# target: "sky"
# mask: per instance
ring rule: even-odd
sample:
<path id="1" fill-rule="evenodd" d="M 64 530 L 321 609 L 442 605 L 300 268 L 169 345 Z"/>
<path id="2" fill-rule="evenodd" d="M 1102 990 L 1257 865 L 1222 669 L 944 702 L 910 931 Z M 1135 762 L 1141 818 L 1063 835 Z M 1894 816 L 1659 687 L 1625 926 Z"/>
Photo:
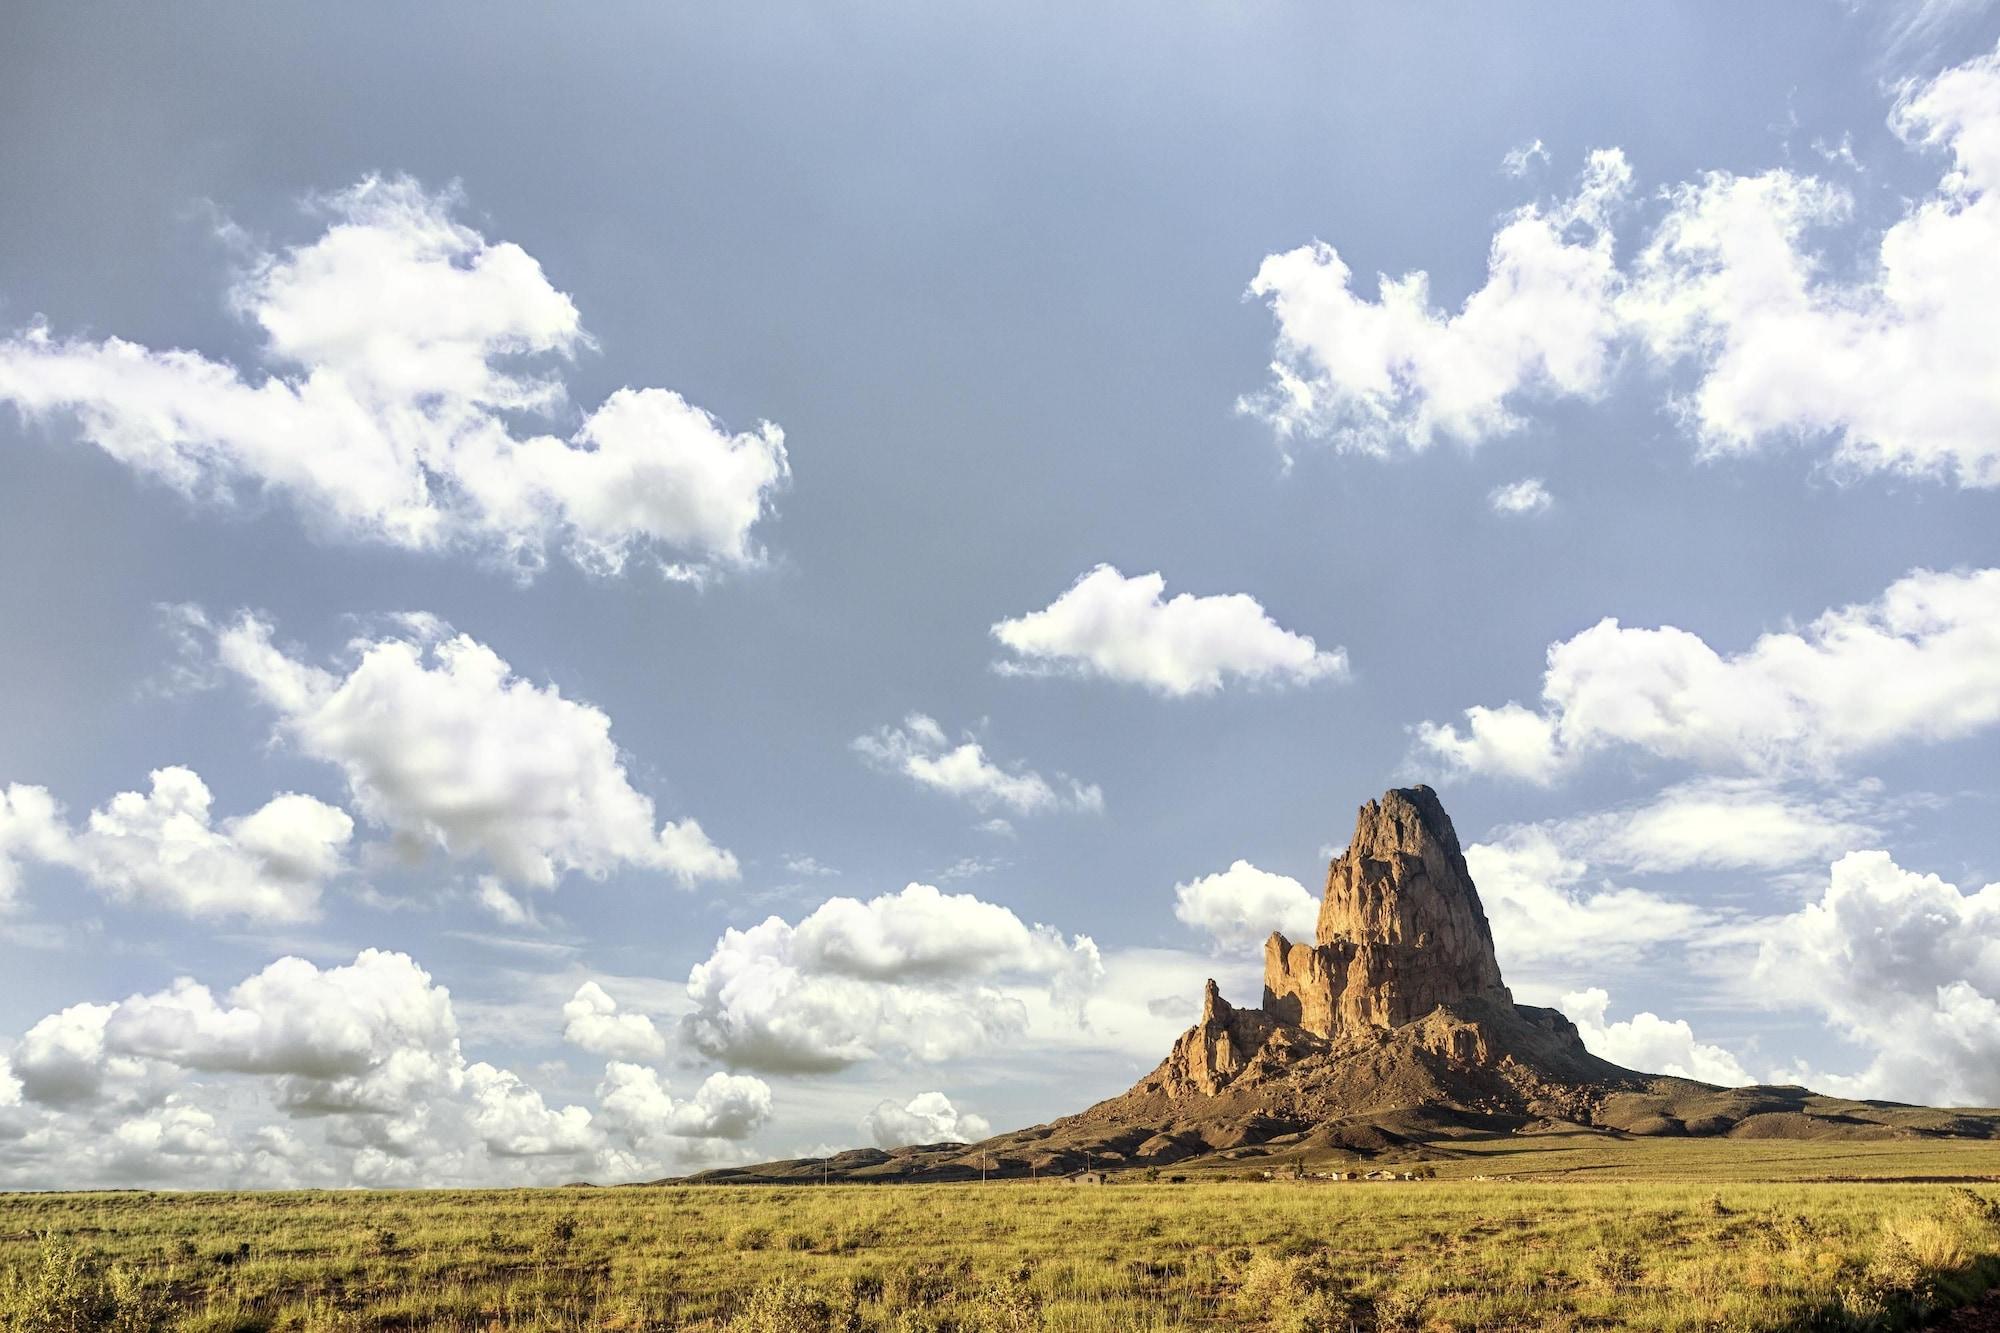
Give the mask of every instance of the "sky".
<path id="1" fill-rule="evenodd" d="M 1561 1007 L 1599 1054 L 1646 1070 L 1934 1103 L 2000 1104 L 2000 10 L 1974 0 L 1747 7 L 1152 5 L 595 6 L 583 17 L 525 8 L 35 6 L 10 13 L 0 79 L 0 1185 L 441 1185 L 633 1180 L 835 1148 L 977 1137 L 1078 1110 L 1142 1077 L 1197 1014 L 1203 979 L 1254 1003 L 1264 934 L 1303 933 L 1359 805 L 1393 785 L 1432 783 L 1455 819 L 1518 1001 Z"/>

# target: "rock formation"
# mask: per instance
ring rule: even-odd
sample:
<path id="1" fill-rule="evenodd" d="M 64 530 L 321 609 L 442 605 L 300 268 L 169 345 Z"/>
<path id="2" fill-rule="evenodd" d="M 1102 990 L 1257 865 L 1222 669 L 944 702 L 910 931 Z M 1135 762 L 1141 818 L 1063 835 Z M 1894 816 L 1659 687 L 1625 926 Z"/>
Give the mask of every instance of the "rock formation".
<path id="1" fill-rule="evenodd" d="M 1209 981 L 1200 1020 L 1181 1037 L 1159 1068 L 1125 1095 L 1091 1109 L 1085 1116 L 1179 1119 L 1242 1112 L 1306 1122 L 1421 1107 L 1458 1112 L 1588 1120 L 1607 1095 L 1640 1086 L 1646 1077 L 1611 1065 L 1586 1051 L 1573 1024 L 1556 1010 L 1516 1005 L 1500 974 L 1491 932 L 1451 821 L 1431 788 L 1395 789 L 1361 808 L 1348 849 L 1331 863 L 1314 943 L 1296 943 L 1276 932 L 1265 942 L 1262 1004 L 1254 1009 L 1232 1006 Z"/>
<path id="2" fill-rule="evenodd" d="M 1264 1011 L 1321 1037 L 1336 1038 L 1372 1027 L 1391 1028 L 1413 1021 L 1441 1006 L 1474 999 L 1509 1005 L 1512 997 L 1502 982 L 1490 930 L 1449 819 L 1431 788 L 1422 786 L 1392 791 L 1361 809 L 1353 839 L 1329 870 L 1314 946 L 1293 943 L 1275 932 L 1265 946 Z"/>
<path id="3" fill-rule="evenodd" d="M 843 1154 L 841 1170 L 817 1158 L 703 1173 L 708 1180 L 872 1179 L 972 1179 L 1099 1167 L 1280 1154 L 1295 1163 L 1316 1153 L 1447 1152 L 1452 1137 L 1468 1134 L 1598 1131 L 1644 1135 L 1869 1138 L 1927 1135 L 2000 1136 L 2000 1116 L 1828 1099 L 1796 1087 L 1727 1089 L 1620 1068 L 1587 1052 L 1574 1025 L 1557 1010 L 1515 1004 L 1498 967 L 1491 931 L 1450 820 L 1428 786 L 1392 790 L 1361 808 L 1349 847 L 1330 866 L 1313 944 L 1296 943 L 1275 932 L 1265 944 L 1262 1003 L 1256 1008 L 1232 1006 L 1209 980 L 1199 1018 L 1152 1073 L 1126 1092 L 1072 1116 L 970 1145 L 943 1144 Z"/>

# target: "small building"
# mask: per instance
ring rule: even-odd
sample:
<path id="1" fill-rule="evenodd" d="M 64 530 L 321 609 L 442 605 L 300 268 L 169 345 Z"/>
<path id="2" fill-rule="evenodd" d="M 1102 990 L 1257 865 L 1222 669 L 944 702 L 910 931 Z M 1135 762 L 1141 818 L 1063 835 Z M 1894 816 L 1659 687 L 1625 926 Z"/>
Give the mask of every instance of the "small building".
<path id="1" fill-rule="evenodd" d="M 1073 1185 L 1103 1186 L 1109 1182 L 1106 1173 L 1100 1170 L 1085 1170 L 1072 1173 L 1065 1177 L 1066 1183 Z"/>

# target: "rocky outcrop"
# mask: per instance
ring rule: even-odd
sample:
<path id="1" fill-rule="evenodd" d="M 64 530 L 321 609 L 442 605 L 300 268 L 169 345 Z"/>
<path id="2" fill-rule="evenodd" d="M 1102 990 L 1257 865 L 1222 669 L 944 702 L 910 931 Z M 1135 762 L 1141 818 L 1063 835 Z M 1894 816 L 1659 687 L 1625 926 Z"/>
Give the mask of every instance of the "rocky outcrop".
<path id="1" fill-rule="evenodd" d="M 1353 841 L 1331 865 L 1314 943 L 1295 943 L 1275 933 L 1266 944 L 1263 1004 L 1256 1008 L 1232 1006 L 1209 980 L 1200 1017 L 1153 1072 L 1125 1093 L 1070 1116 L 970 1145 L 938 1144 L 723 1169 L 696 1178 L 717 1181 L 952 1180 L 1158 1165 L 1204 1158 L 1227 1164 L 1274 1153 L 1294 1164 L 1317 1153 L 1429 1152 L 1461 1135 L 1603 1132 L 1805 1138 L 1953 1135 L 2000 1138 L 2000 1114 L 1835 1101 L 1795 1088 L 1726 1089 L 1621 1068 L 1588 1053 L 1571 1021 L 1556 1010 L 1514 1004 L 1496 963 L 1491 933 L 1449 819 L 1428 787 L 1391 791 L 1361 809 Z"/>
<path id="2" fill-rule="evenodd" d="M 1512 1003 L 1497 965 L 1491 932 L 1448 816 L 1430 787 L 1393 790 L 1361 808 L 1349 847 L 1330 867 L 1314 945 L 1296 944 L 1275 933 L 1266 944 L 1263 1009 L 1282 1020 L 1329 1039 L 1371 1027 L 1392 1028 L 1417 1020 L 1440 1006 L 1467 1000 Z"/>
<path id="3" fill-rule="evenodd" d="M 1177 1098 L 1216 1096 L 1225 1089 L 1293 1078 L 1297 1061 L 1350 1051 L 1348 1072 L 1337 1081 L 1348 1087 L 1354 1070 L 1418 1063 L 1389 1081 L 1415 1088 L 1441 1086 L 1451 1068 L 1483 1071 L 1478 1102 L 1492 1104 L 1491 1073 L 1511 1069 L 1504 1081 L 1527 1097 L 1544 1098 L 1547 1073 L 1572 1078 L 1613 1069 L 1587 1055 L 1572 1025 L 1553 1011 L 1516 1007 L 1500 973 L 1491 932 L 1451 821 L 1430 787 L 1396 789 L 1361 807 L 1349 847 L 1330 865 L 1314 943 L 1295 942 L 1276 932 L 1265 943 L 1263 1002 L 1256 1009 L 1232 1007 L 1209 981 L 1201 1021 L 1180 1038 L 1165 1063 L 1139 1088 Z"/>

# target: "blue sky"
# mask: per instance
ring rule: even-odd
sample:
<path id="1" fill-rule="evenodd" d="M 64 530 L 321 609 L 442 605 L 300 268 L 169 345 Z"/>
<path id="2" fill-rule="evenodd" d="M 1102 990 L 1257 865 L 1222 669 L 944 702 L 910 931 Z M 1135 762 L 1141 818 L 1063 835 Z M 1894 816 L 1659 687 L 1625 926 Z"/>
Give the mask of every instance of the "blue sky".
<path id="1" fill-rule="evenodd" d="M 1565 1007 L 1601 1053 L 1643 1067 L 1921 1100 L 2000 1103 L 2000 787 L 2000 502 L 2000 18 L 1982 3 L 1313 9 L 1272 5 L 593 11 L 586 23 L 518 11 L 37 9 L 0 54 L 0 704 L 1 1177 L 16 1184 L 431 1183 L 643 1178 L 715 1162 L 1030 1124 L 1123 1090 L 1194 1016 L 1204 976 L 1251 1001 L 1262 933 L 1300 926 L 1360 801 L 1407 780 L 1437 785 L 1467 845 L 1517 998 Z"/>

